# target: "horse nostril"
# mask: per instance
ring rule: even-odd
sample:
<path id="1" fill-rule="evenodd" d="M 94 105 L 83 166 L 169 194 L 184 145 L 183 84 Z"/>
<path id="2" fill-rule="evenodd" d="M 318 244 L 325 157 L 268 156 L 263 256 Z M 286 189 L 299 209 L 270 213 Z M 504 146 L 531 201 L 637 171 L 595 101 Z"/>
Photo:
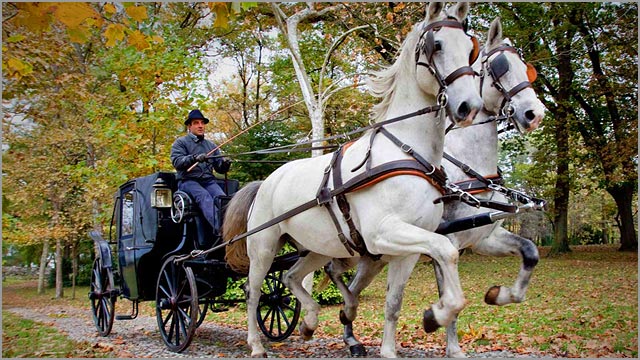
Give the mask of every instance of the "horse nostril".
<path id="1" fill-rule="evenodd" d="M 461 103 L 458 109 L 458 114 L 460 118 L 466 118 L 468 114 L 469 114 L 471 109 L 467 102 L 466 101 Z"/>
<path id="2" fill-rule="evenodd" d="M 536 115 L 533 110 L 529 110 L 525 112 L 525 117 L 529 122 L 533 121 L 536 117 Z"/>

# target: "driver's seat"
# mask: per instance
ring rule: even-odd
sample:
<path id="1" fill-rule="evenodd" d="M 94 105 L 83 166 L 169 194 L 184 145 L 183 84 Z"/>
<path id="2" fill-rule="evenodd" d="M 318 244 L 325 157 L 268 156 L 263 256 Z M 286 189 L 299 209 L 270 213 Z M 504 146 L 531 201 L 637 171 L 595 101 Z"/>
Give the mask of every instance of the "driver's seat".
<path id="1" fill-rule="evenodd" d="M 193 248 L 201 250 L 206 250 L 223 242 L 221 238 L 214 238 L 212 228 L 208 221 L 204 218 L 200 209 L 190 195 L 183 191 L 179 190 L 174 193 L 173 198 L 172 217 L 175 222 L 184 223 L 186 227 L 186 236 L 193 239 Z M 217 215 L 220 220 L 220 224 L 223 224 L 226 207 L 232 196 L 238 189 L 240 183 L 236 180 L 225 180 L 219 179 L 217 181 L 220 187 L 227 192 L 228 195 L 218 197 L 215 201 L 219 212 Z M 221 249 L 222 257 L 224 257 L 224 249 Z M 181 212 L 182 216 L 178 216 Z"/>

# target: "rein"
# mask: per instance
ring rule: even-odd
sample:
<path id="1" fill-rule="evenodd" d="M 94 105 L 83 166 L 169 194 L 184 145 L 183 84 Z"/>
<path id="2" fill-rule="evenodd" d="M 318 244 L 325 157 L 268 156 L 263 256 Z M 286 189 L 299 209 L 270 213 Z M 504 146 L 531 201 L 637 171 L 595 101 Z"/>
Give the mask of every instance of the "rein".
<path id="1" fill-rule="evenodd" d="M 225 247 L 256 233 L 290 218 L 297 214 L 317 206 L 323 201 L 320 197 L 316 197 L 256 227 L 241 234 L 236 235 L 231 239 L 206 250 L 194 250 L 190 253 L 175 258 L 174 262 L 179 262 L 207 254 Z M 323 139 L 312 140 L 294 145 L 301 145 L 347 137 L 351 135 L 363 132 L 368 130 L 381 128 L 382 126 L 440 110 L 442 106 L 438 104 L 420 109 L 414 112 L 399 116 L 391 119 L 376 123 L 372 123 L 365 127 L 359 128 L 344 134 L 337 135 Z M 321 195 L 323 199 L 330 199 L 356 189 L 360 188 L 370 180 L 371 173 L 365 173 L 355 177 L 345 183 L 338 189 L 330 190 Z M 411 160 L 397 161 L 393 165 L 400 164 L 405 168 L 410 168 L 427 173 L 430 172 L 416 161 Z M 385 164 L 377 167 L 374 172 L 374 176 L 382 176 L 397 168 L 395 168 Z M 333 162 L 337 156 L 337 154 L 342 151 L 341 146 L 334 154 Z M 325 176 L 329 172 L 325 170 Z M 271 148 L 278 149 L 283 147 Z"/>

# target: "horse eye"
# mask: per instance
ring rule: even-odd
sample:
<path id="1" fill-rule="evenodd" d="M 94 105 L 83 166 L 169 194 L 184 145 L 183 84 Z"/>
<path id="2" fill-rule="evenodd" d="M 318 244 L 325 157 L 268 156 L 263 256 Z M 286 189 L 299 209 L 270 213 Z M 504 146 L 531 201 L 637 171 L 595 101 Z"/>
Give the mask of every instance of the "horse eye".
<path id="1" fill-rule="evenodd" d="M 442 50 L 442 46 L 441 41 L 435 41 L 434 46 L 434 51 L 438 51 Z"/>

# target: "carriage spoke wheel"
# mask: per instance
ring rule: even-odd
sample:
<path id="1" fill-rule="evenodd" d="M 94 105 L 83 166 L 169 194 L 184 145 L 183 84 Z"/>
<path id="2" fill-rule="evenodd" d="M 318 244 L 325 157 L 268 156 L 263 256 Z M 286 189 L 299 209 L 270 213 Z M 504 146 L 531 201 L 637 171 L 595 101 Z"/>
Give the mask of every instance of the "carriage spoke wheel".
<path id="1" fill-rule="evenodd" d="M 279 271 L 267 274 L 261 290 L 261 295 L 257 310 L 258 325 L 267 338 L 273 341 L 279 341 L 284 339 L 291 335 L 295 328 L 300 315 L 301 306 L 300 302 L 296 299 L 282 281 L 283 271 Z"/>
<path id="2" fill-rule="evenodd" d="M 101 336 L 107 336 L 111 331 L 114 319 L 116 297 L 113 284 L 113 274 L 111 270 L 103 268 L 100 259 L 96 258 L 93 265 L 89 295 L 94 323 L 98 331 Z"/>
<path id="3" fill-rule="evenodd" d="M 196 325 L 196 328 L 200 326 L 203 322 L 205 320 L 206 316 L 209 306 L 209 304 L 206 299 L 201 299 L 198 304 L 198 313 Z"/>
<path id="4" fill-rule="evenodd" d="M 159 329 L 162 337 L 168 349 L 174 352 L 181 352 L 189 346 L 196 329 L 197 317 L 199 313 L 198 306 L 198 299 L 195 278 L 191 268 L 174 262 L 175 257 L 172 256 L 163 263 L 158 280 L 156 291 L 156 315 Z"/>

